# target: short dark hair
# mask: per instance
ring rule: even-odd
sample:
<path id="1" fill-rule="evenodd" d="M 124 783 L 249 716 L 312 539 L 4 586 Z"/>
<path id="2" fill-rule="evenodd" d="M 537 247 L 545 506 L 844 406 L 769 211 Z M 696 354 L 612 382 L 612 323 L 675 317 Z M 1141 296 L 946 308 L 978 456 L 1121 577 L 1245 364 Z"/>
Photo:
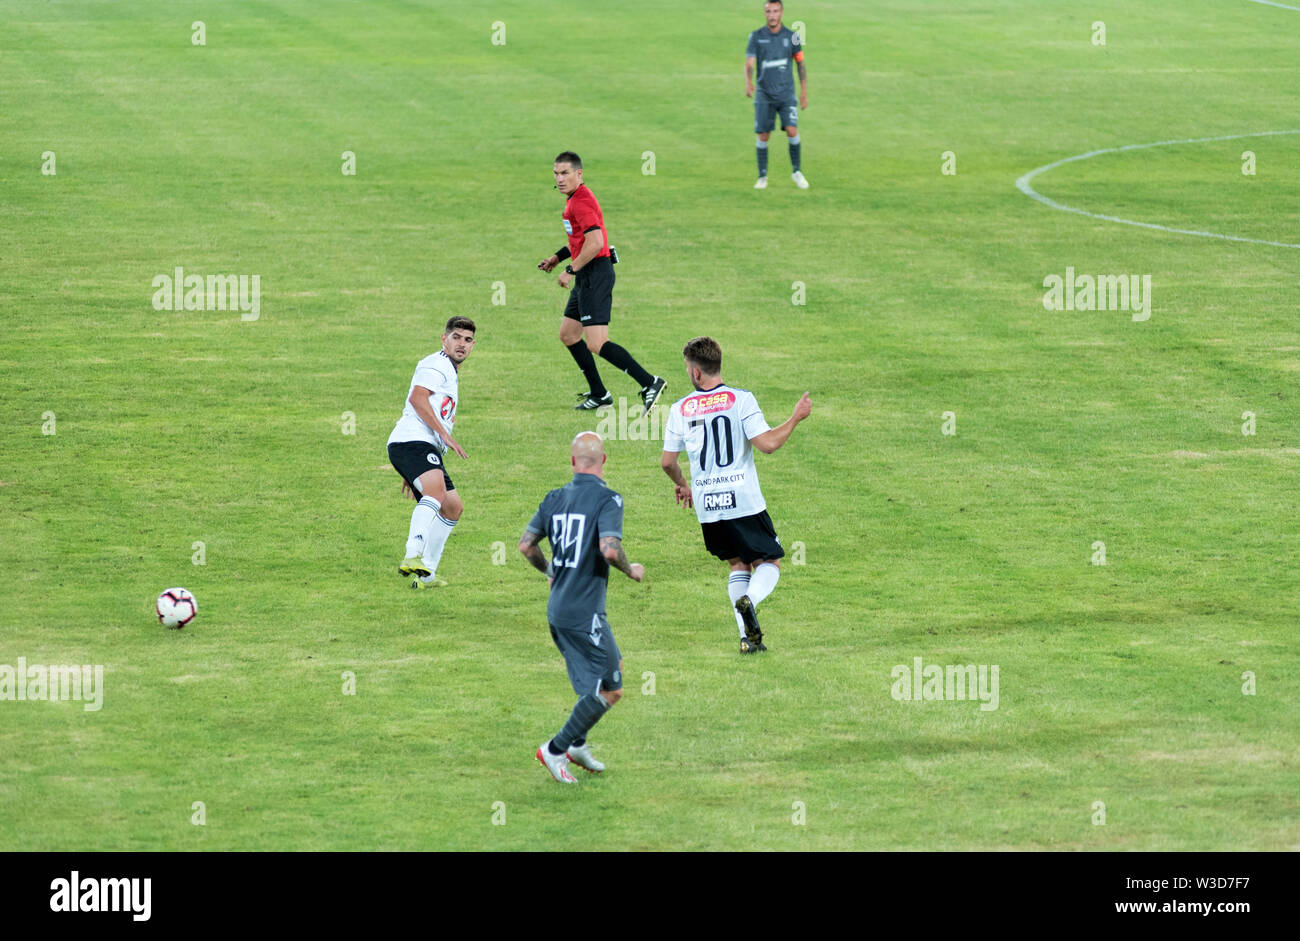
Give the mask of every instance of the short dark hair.
<path id="1" fill-rule="evenodd" d="M 780 6 L 783 10 L 783 4 L 782 0 L 766 0 L 764 6 L 773 4 Z"/>
<path id="2" fill-rule="evenodd" d="M 454 316 L 447 321 L 444 333 L 449 334 L 456 330 L 466 330 L 472 333 L 476 333 L 476 328 L 474 323 L 471 319 L 461 316 Z"/>
<path id="3" fill-rule="evenodd" d="M 563 151 L 555 158 L 554 163 L 568 163 L 576 170 L 581 170 L 583 167 L 581 159 L 577 154 L 571 151 Z"/>
<path id="4" fill-rule="evenodd" d="M 722 361 L 722 352 L 718 343 L 710 337 L 702 336 L 691 340 L 683 347 L 683 355 L 686 360 L 696 365 L 707 375 L 719 375 Z"/>

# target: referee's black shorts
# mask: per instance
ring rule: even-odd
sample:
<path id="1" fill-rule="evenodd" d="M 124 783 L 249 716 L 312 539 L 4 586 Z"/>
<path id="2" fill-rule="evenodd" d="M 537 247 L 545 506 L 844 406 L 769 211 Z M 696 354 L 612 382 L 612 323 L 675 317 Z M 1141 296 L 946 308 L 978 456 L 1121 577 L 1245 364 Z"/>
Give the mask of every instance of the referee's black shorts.
<path id="1" fill-rule="evenodd" d="M 769 514 L 765 510 L 753 515 L 701 524 L 706 549 L 715 556 L 725 561 L 738 557 L 742 562 L 749 564 L 761 559 L 770 560 L 782 558 L 784 554 Z"/>
<path id="2" fill-rule="evenodd" d="M 574 277 L 574 284 L 564 311 L 564 317 L 579 321 L 583 325 L 606 325 L 610 323 L 612 303 L 612 291 L 615 281 L 614 267 L 609 257 L 597 257 L 579 270 Z"/>

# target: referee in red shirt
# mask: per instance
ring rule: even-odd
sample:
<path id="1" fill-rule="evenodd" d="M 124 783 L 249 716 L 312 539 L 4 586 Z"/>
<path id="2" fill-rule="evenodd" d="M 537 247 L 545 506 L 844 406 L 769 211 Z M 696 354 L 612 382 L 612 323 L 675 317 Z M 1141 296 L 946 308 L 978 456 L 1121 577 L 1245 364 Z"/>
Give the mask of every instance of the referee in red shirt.
<path id="1" fill-rule="evenodd" d="M 558 277 L 559 286 L 566 289 L 574 282 L 563 316 L 560 338 L 587 379 L 589 390 L 575 409 L 592 410 L 613 404 L 613 399 L 601 380 L 593 354 L 597 354 L 626 373 L 638 383 L 645 413 L 649 412 L 666 387 L 665 380 L 644 370 L 625 348 L 609 340 L 609 327 L 615 278 L 608 237 L 599 203 L 583 181 L 583 165 L 577 153 L 564 151 L 555 158 L 553 169 L 556 188 L 567 197 L 562 219 L 569 243 L 537 266 L 547 273 L 567 258 L 572 261 Z"/>

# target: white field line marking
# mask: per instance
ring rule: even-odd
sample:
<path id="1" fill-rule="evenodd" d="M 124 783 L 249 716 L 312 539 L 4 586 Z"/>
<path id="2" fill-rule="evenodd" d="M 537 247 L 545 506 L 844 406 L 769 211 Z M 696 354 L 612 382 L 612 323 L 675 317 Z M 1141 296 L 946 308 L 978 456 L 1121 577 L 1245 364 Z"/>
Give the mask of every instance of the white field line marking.
<path id="1" fill-rule="evenodd" d="M 1290 6 L 1285 4 L 1274 2 L 1274 0 L 1251 0 L 1254 2 L 1294 11 L 1300 12 L 1300 7 L 1294 6 Z"/>
<path id="2" fill-rule="evenodd" d="M 1016 182 L 1017 188 L 1026 195 L 1052 208 L 1084 215 L 1092 218 L 1178 234 L 1214 238 L 1231 241 L 1267 245 L 1277 247 L 1300 248 L 1300 244 L 1265 240 L 1197 230 L 1189 230 L 1133 220 L 1097 213 L 1063 204 L 1044 196 L 1033 189 L 1029 182 L 1036 176 L 1068 163 L 1106 154 L 1125 152 L 1164 146 L 1296 134 L 1300 133 L 1300 128 L 1290 130 L 1260 132 L 1189 139 L 1169 140 L 1101 149 L 1065 158 L 1034 169 L 1019 178 Z"/>

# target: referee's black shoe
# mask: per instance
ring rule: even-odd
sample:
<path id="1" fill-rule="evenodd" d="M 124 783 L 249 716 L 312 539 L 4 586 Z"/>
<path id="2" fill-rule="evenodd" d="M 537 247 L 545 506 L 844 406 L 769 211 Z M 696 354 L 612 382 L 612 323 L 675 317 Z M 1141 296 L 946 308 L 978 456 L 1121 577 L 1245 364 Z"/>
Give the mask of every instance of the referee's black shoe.
<path id="1" fill-rule="evenodd" d="M 648 414 L 660 397 L 666 386 L 666 380 L 660 377 L 656 376 L 650 385 L 641 390 L 640 395 L 644 406 L 643 415 Z"/>
<path id="2" fill-rule="evenodd" d="M 603 397 L 597 398 L 588 393 L 583 400 L 574 406 L 575 410 L 594 410 L 605 407 L 611 406 L 613 402 L 612 394 L 607 391 Z"/>
<path id="3" fill-rule="evenodd" d="M 740 640 L 740 654 L 750 654 L 760 652 L 764 652 L 768 649 L 761 641 L 757 642 L 752 642 L 747 639 Z"/>
<path id="4" fill-rule="evenodd" d="M 756 615 L 755 607 L 747 594 L 735 601 L 735 609 L 741 615 L 745 631 L 746 641 L 761 650 L 767 649 L 762 644 L 763 636 Z"/>

